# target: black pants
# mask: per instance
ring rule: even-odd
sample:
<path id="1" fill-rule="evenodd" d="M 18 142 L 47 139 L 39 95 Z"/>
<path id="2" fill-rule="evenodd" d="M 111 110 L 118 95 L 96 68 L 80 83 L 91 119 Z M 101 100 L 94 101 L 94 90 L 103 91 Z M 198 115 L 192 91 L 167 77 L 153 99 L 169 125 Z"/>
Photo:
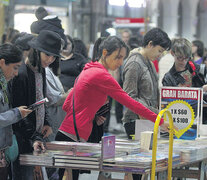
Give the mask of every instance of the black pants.
<path id="1" fill-rule="evenodd" d="M 106 119 L 103 126 L 104 126 L 104 132 L 107 133 L 109 129 L 110 118 L 111 114 L 110 113 L 112 105 L 112 98 L 110 97 L 108 97 L 109 101 L 109 111 L 106 116 Z"/>
<path id="2" fill-rule="evenodd" d="M 135 121 L 133 122 L 126 123 L 124 124 L 125 130 L 127 134 L 128 139 L 132 139 L 132 136 L 130 136 L 135 134 Z"/>
<path id="3" fill-rule="evenodd" d="M 116 101 L 115 102 L 115 112 L 117 124 L 122 123 L 123 111 L 123 105 Z M 114 100 L 110 97 L 108 97 L 109 101 L 109 109 L 110 109 L 106 116 L 106 119 L 104 123 L 104 132 L 108 133 L 106 132 L 108 132 L 110 120 L 111 114 L 110 112 L 112 107 L 112 100 Z"/>
<path id="4" fill-rule="evenodd" d="M 135 133 L 135 120 L 134 122 L 126 123 L 124 125 L 126 133 L 127 133 L 128 139 L 132 139 L 131 135 L 134 135 Z M 143 175 L 137 174 L 132 174 L 133 178 L 133 180 L 141 180 L 142 176 Z"/>
<path id="5" fill-rule="evenodd" d="M 115 111 L 117 124 L 121 123 L 120 124 L 122 123 L 123 111 L 123 105 L 116 101 L 115 102 Z"/>
<path id="6" fill-rule="evenodd" d="M 68 137 L 62 133 L 60 132 L 58 132 L 55 138 L 56 141 L 62 141 L 75 142 L 74 140 Z M 79 170 L 72 170 L 73 180 L 78 180 L 79 174 Z M 63 180 L 62 179 L 64 175 L 65 170 L 64 168 L 60 168 L 58 173 L 59 175 L 59 180 Z"/>
<path id="7" fill-rule="evenodd" d="M 115 109 L 116 119 L 117 123 L 122 123 L 123 113 L 123 105 L 116 101 L 115 102 Z M 120 77 L 119 84 L 123 89 L 123 82 L 121 77 L 121 73 L 120 72 Z M 121 71 L 121 69 L 119 70 Z"/>

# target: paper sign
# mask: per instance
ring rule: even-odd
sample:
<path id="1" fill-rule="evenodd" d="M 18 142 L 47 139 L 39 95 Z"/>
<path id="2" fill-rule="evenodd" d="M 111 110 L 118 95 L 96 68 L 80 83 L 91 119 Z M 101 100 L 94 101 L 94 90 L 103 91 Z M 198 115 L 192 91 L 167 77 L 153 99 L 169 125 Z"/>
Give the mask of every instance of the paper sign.
<path id="1" fill-rule="evenodd" d="M 190 130 L 188 134 L 181 137 L 180 136 L 183 132 L 187 130 L 192 124 L 193 122 L 195 126 L 202 118 L 202 88 L 179 87 L 161 87 L 160 95 L 160 111 L 166 108 L 170 108 L 170 114 L 171 112 L 174 119 L 174 125 L 178 126 L 180 133 L 177 133 L 177 137 L 183 138 L 185 139 L 187 135 L 189 139 L 191 138 L 194 139 L 196 138 L 190 134 L 192 134 Z M 192 121 L 188 119 L 192 117 L 187 117 L 185 116 L 190 116 L 189 111 L 190 109 L 190 112 L 193 108 L 193 115 L 191 115 L 194 120 Z M 185 103 L 179 103 L 181 102 L 187 102 Z M 174 110 L 171 111 L 171 109 L 176 109 Z M 198 128 L 197 130 L 197 135 L 198 133 Z"/>
<path id="2" fill-rule="evenodd" d="M 170 112 L 172 115 L 174 127 L 175 126 L 180 130 L 178 131 L 175 130 L 175 135 L 178 139 L 180 137 L 193 125 L 195 116 L 194 113 L 193 109 L 190 104 L 189 105 L 186 101 L 180 100 L 176 100 L 168 104 L 168 106 L 166 107 Z M 167 117 L 165 113 L 164 118 L 167 119 L 169 122 L 168 115 Z"/>

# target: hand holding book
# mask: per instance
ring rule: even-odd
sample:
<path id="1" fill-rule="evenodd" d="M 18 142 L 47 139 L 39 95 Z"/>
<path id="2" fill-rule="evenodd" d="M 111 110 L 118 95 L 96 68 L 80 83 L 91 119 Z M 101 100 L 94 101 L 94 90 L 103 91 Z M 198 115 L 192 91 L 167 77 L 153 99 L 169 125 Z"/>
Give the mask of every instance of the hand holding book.
<path id="1" fill-rule="evenodd" d="M 50 101 L 46 98 L 45 98 L 41 100 L 36 102 L 33 104 L 27 107 L 27 109 L 29 109 L 33 111 L 34 110 L 41 105 L 46 103 Z"/>

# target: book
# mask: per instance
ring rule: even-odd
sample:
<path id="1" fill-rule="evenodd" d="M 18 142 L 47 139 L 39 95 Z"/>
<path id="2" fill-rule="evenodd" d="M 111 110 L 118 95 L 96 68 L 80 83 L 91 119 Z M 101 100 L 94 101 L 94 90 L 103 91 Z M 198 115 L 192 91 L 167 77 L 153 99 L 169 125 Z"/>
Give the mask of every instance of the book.
<path id="1" fill-rule="evenodd" d="M 99 165 L 84 164 L 76 164 L 61 162 L 55 162 L 55 164 L 53 165 L 60 167 L 68 167 L 75 168 L 80 169 L 78 168 L 92 169 L 96 169 L 97 170 L 98 169 L 99 171 Z"/>
<path id="2" fill-rule="evenodd" d="M 152 150 L 153 138 L 153 131 L 143 131 L 145 132 L 141 132 L 141 141 L 140 139 L 141 143 L 141 150 L 146 151 Z"/>
<path id="3" fill-rule="evenodd" d="M 62 163 L 77 164 L 84 164 L 88 165 L 87 164 L 94 165 L 98 165 L 101 164 L 97 161 L 87 160 L 71 159 L 65 159 L 67 158 L 61 159 L 55 158 L 55 163 Z"/>
<path id="4" fill-rule="evenodd" d="M 50 101 L 46 98 L 45 98 L 32 104 L 27 107 L 27 108 L 31 110 L 35 110 L 37 108 L 41 105 L 46 103 Z"/>
<path id="5" fill-rule="evenodd" d="M 46 153 L 36 153 L 24 154 L 20 154 L 19 161 L 20 159 L 20 164 L 25 165 L 35 165 L 48 166 L 52 166 L 54 165 L 54 161 L 53 157 L 54 157 L 52 153 L 48 151 L 44 152 Z"/>
<path id="6" fill-rule="evenodd" d="M 101 144 L 95 143 L 90 143 L 74 142 L 57 141 L 53 141 L 51 142 L 46 142 L 46 148 L 49 150 L 60 150 L 71 151 L 69 150 L 76 151 L 86 152 L 97 151 L 97 150 L 101 151 Z"/>
<path id="7" fill-rule="evenodd" d="M 67 151 L 64 151 L 60 152 L 54 153 L 54 158 L 57 159 L 71 159 L 84 160 L 88 160 L 99 161 L 99 160 L 101 156 L 101 152 L 97 151 L 99 152 L 77 152 Z"/>

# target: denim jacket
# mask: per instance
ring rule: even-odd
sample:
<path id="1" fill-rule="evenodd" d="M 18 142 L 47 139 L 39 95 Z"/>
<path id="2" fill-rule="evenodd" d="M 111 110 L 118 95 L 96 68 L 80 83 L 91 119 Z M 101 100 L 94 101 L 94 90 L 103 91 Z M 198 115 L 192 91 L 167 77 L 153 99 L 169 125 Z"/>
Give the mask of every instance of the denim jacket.
<path id="1" fill-rule="evenodd" d="M 7 148 L 7 147 L 12 145 L 12 134 L 13 136 L 12 124 L 17 122 L 22 118 L 19 110 L 18 109 L 18 108 L 9 109 L 9 105 L 4 101 L 4 96 L 2 91 L 0 88 L 0 150 Z"/>

